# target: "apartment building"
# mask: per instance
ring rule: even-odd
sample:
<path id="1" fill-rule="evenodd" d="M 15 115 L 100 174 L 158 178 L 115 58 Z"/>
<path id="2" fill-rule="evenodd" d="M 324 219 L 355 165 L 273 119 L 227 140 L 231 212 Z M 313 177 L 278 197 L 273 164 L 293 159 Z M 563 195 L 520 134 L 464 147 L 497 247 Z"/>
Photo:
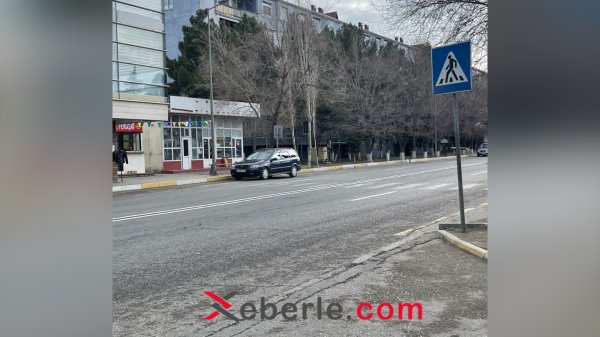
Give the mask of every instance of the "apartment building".
<path id="1" fill-rule="evenodd" d="M 162 161 L 163 155 L 161 122 L 168 120 L 168 105 L 165 60 L 165 25 L 162 0 L 114 0 L 112 4 L 112 119 L 113 151 L 122 148 L 127 151 L 128 163 L 124 165 L 122 173 L 144 173 L 162 170 Z M 116 177 L 116 170 L 113 165 L 113 181 Z"/>
<path id="2" fill-rule="evenodd" d="M 235 23 L 240 21 L 244 14 L 255 17 L 268 28 L 274 31 L 281 27 L 280 23 L 286 20 L 287 16 L 296 13 L 312 17 L 316 27 L 319 31 L 327 27 L 335 31 L 339 29 L 345 22 L 339 19 L 337 12 L 326 13 L 323 9 L 313 5 L 309 8 L 305 8 L 291 2 L 276 0 L 228 0 L 223 4 L 221 4 L 210 10 L 209 16 L 217 22 L 222 20 Z M 189 18 L 199 10 L 214 7 L 219 1 L 217 0 L 165 0 L 165 22 L 167 56 L 172 59 L 180 55 L 178 48 L 178 43 L 183 40 L 182 26 L 189 25 Z M 410 47 L 398 38 L 390 38 L 375 33 L 369 30 L 369 26 L 358 22 L 358 27 L 362 29 L 366 40 L 374 41 L 380 47 L 385 45 L 389 42 L 394 43 L 409 53 Z"/>

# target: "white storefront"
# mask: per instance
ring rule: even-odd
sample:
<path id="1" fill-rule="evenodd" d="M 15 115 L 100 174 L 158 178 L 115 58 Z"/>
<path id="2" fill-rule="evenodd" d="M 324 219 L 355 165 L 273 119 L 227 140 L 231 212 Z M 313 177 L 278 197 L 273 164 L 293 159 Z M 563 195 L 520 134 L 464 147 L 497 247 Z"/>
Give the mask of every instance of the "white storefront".
<path id="1" fill-rule="evenodd" d="M 175 96 L 170 96 L 169 120 L 163 123 L 163 171 L 170 172 L 188 171 L 209 169 L 212 162 L 212 136 L 210 112 L 210 103 L 209 99 L 203 99 Z M 217 164 L 222 166 L 224 157 L 233 162 L 243 160 L 243 118 L 260 117 L 260 105 L 252 103 L 213 100 L 216 128 Z"/>

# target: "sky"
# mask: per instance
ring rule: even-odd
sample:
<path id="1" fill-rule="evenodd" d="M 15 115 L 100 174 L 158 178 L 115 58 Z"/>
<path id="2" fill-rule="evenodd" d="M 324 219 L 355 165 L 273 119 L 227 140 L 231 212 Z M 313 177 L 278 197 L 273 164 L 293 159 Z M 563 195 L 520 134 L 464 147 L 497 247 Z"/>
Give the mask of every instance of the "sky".
<path id="1" fill-rule="evenodd" d="M 314 6 L 323 8 L 325 12 L 330 12 L 337 11 L 340 20 L 348 23 L 352 23 L 355 25 L 359 22 L 369 25 L 369 30 L 386 37 L 393 38 L 398 35 L 387 28 L 383 19 L 379 12 L 373 9 L 372 3 L 380 3 L 380 0 L 311 0 L 310 3 L 316 5 Z M 288 0 L 286 1 L 294 2 L 294 0 Z"/>
<path id="2" fill-rule="evenodd" d="M 409 36 L 390 28 L 386 23 L 380 12 L 373 8 L 382 4 L 384 0 L 285 0 L 294 3 L 308 3 L 313 4 L 317 7 L 323 8 L 325 12 L 337 11 L 339 19 L 347 23 L 351 23 L 355 25 L 359 22 L 369 25 L 369 30 L 386 37 L 390 38 L 399 37 L 403 38 L 404 43 L 411 44 L 418 43 L 421 41 L 416 41 Z M 483 58 L 480 62 L 473 65 L 478 68 L 487 71 L 487 58 Z"/>

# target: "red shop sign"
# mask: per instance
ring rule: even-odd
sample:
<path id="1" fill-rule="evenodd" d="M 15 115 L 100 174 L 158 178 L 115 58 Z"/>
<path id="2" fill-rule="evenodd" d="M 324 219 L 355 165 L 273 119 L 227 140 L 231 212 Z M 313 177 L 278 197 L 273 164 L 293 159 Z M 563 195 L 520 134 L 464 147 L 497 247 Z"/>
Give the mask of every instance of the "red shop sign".
<path id="1" fill-rule="evenodd" d="M 142 125 L 141 121 L 136 123 L 119 123 L 115 125 L 115 131 L 118 133 L 142 133 L 143 131 Z"/>

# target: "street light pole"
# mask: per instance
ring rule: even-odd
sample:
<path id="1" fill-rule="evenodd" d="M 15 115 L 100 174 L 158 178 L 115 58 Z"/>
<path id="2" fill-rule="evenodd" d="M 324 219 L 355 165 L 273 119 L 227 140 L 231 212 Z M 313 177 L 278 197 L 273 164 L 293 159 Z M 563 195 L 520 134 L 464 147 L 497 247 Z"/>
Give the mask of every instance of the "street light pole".
<path id="1" fill-rule="evenodd" d="M 220 0 L 216 5 L 212 7 L 207 9 L 207 19 L 208 35 L 209 57 L 209 67 L 210 89 L 210 111 L 211 121 L 212 147 L 211 145 L 212 151 L 211 150 L 212 163 L 210 173 L 211 176 L 217 176 L 216 161 L 217 154 L 216 141 L 216 132 L 214 111 L 213 98 L 213 80 L 212 57 L 211 31 L 210 11 L 220 5 L 226 2 L 228 0 Z"/>

